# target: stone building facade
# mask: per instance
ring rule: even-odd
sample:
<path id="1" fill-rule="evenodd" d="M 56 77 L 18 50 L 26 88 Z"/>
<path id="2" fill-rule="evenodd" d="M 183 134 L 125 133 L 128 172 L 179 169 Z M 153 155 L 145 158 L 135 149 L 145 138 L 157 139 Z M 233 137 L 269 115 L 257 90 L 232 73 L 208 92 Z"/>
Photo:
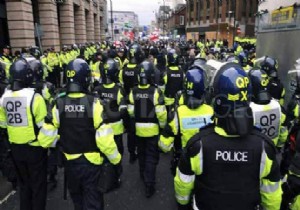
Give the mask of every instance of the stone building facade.
<path id="1" fill-rule="evenodd" d="M 43 50 L 54 46 L 56 50 L 60 49 L 62 45 L 70 45 L 75 43 L 80 44 L 93 41 L 100 41 L 105 39 L 105 32 L 107 27 L 106 18 L 107 10 L 106 8 L 107 4 L 106 0 L 5 0 L 3 5 L 6 15 L 8 34 L 9 38 L 2 41 L 9 40 L 9 43 L 0 43 L 3 44 L 9 44 L 15 50 L 33 45 L 41 45 Z"/>

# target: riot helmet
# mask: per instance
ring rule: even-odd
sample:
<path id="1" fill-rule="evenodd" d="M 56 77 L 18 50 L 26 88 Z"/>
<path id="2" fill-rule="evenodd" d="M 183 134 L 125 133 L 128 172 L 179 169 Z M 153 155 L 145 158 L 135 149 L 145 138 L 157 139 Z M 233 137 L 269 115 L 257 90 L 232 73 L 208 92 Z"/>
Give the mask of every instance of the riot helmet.
<path id="1" fill-rule="evenodd" d="M 145 60 L 139 65 L 138 72 L 138 76 L 139 84 L 141 85 L 145 85 L 152 84 L 154 80 L 155 75 L 155 71 L 153 63 L 149 61 Z"/>
<path id="2" fill-rule="evenodd" d="M 169 52 L 167 55 L 167 62 L 169 66 L 174 66 L 178 65 L 178 56 L 174 53 Z"/>
<path id="3" fill-rule="evenodd" d="M 278 76 L 278 62 L 277 60 L 273 58 L 268 56 L 265 56 L 260 58 L 255 61 L 255 65 L 253 66 L 260 68 L 260 69 L 265 71 L 270 77 L 277 78 Z"/>
<path id="4" fill-rule="evenodd" d="M 239 64 L 231 63 L 227 63 L 220 68 L 217 72 L 213 80 L 213 95 L 214 99 L 213 101 L 214 111 L 216 115 L 217 120 L 216 121 L 217 126 L 223 128 L 228 135 L 233 135 L 244 136 L 249 134 L 253 127 L 253 120 L 252 111 L 249 105 L 249 96 L 251 93 L 251 85 L 248 77 L 246 73 L 243 69 Z"/>
<path id="5" fill-rule="evenodd" d="M 248 74 L 252 87 L 252 98 L 253 102 L 260 104 L 268 104 L 271 100 L 271 96 L 268 91 L 269 78 L 265 71 L 258 69 L 251 69 Z"/>
<path id="6" fill-rule="evenodd" d="M 104 83 L 106 84 L 110 84 L 114 82 L 117 82 L 118 75 L 119 71 L 118 64 L 115 59 L 109 58 L 106 62 L 101 68 L 101 73 L 103 80 Z"/>
<path id="7" fill-rule="evenodd" d="M 70 93 L 83 92 L 87 92 L 91 81 L 91 72 L 89 66 L 85 60 L 78 58 L 68 63 L 66 68 L 67 84 L 67 92 Z"/>
<path id="8" fill-rule="evenodd" d="M 141 45 L 135 44 L 134 44 L 130 46 L 129 50 L 129 54 L 128 56 L 131 63 L 138 64 L 142 62 L 144 58 L 143 52 L 140 46 Z"/>
<path id="9" fill-rule="evenodd" d="M 44 73 L 43 68 L 43 66 L 41 62 L 39 61 L 41 60 L 33 59 L 28 59 L 28 61 L 30 68 L 33 72 L 33 82 L 39 82 L 43 80 Z"/>
<path id="10" fill-rule="evenodd" d="M 199 107 L 203 103 L 205 99 L 205 95 L 208 85 L 208 81 L 207 76 L 205 71 L 199 67 L 195 67 L 187 71 L 184 83 L 185 104 L 190 108 L 195 108 Z"/>
<path id="11" fill-rule="evenodd" d="M 29 64 L 26 59 L 22 58 L 21 58 L 12 63 L 12 64 L 9 71 L 10 73 L 10 78 L 11 89 L 14 91 L 20 90 L 20 89 L 29 87 L 32 84 L 33 80 L 33 72 Z"/>

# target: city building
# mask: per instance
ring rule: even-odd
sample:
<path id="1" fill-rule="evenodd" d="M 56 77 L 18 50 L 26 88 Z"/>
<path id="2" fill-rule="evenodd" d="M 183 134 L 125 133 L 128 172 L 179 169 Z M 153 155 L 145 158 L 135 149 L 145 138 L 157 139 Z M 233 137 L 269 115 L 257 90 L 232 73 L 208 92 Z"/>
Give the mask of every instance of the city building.
<path id="1" fill-rule="evenodd" d="M 170 38 L 174 39 L 178 38 L 182 38 L 185 37 L 186 33 L 185 27 L 186 21 L 186 5 L 184 4 L 178 4 L 175 8 L 174 10 L 166 21 L 166 27 Z"/>
<path id="2" fill-rule="evenodd" d="M 106 0 L 0 0 L 0 45 L 9 44 L 14 50 L 18 50 L 23 47 L 34 45 L 40 46 L 43 50 L 53 46 L 56 50 L 60 49 L 62 45 L 70 45 L 75 43 L 80 44 L 87 42 L 98 41 L 105 39 L 106 24 L 107 4 Z"/>
<path id="3" fill-rule="evenodd" d="M 232 45 L 233 38 L 237 35 L 242 36 L 254 37 L 255 19 L 254 15 L 257 11 L 257 0 L 187 0 L 187 23 L 186 25 L 187 39 L 196 40 L 203 39 L 201 40 L 210 39 L 226 39 L 229 41 L 229 45 Z"/>
<path id="4" fill-rule="evenodd" d="M 134 36 L 138 35 L 139 28 L 139 24 L 138 15 L 135 13 L 131 11 L 113 11 L 112 13 L 113 19 L 113 23 L 111 26 L 111 21 L 110 21 L 109 22 L 109 26 L 108 26 L 110 37 L 112 34 L 112 27 L 113 25 L 113 39 L 115 40 L 119 40 L 123 38 L 127 38 L 133 34 L 134 32 Z M 111 20 L 111 11 L 108 11 L 108 15 L 109 19 Z"/>

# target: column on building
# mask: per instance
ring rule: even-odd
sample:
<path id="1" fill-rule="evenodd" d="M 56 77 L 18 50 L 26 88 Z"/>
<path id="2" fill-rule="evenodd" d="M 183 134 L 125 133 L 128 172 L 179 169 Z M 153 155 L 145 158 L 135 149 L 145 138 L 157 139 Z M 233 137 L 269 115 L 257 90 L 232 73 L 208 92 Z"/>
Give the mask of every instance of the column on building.
<path id="1" fill-rule="evenodd" d="M 7 18 L 8 22 L 8 26 L 10 39 L 10 43 L 13 49 L 13 51 L 18 50 L 23 47 L 27 47 L 33 45 L 35 45 L 34 32 L 34 28 L 32 8 L 31 0 L 6 0 Z"/>
<path id="2" fill-rule="evenodd" d="M 74 18 L 74 6 L 72 1 L 66 1 L 61 5 L 59 7 L 60 15 L 59 19 L 60 23 L 60 40 L 61 46 L 66 45 L 71 45 L 75 43 L 75 37 Z"/>
<path id="3" fill-rule="evenodd" d="M 106 21 L 105 14 L 107 14 L 107 12 L 105 8 L 106 8 L 106 2 L 105 0 L 101 0 L 99 1 L 100 5 L 100 12 L 99 16 L 100 20 L 100 33 L 101 41 L 105 40 L 106 36 L 106 31 L 105 33 L 106 25 Z"/>
<path id="4" fill-rule="evenodd" d="M 57 51 L 60 50 L 59 30 L 58 25 L 57 9 L 57 5 L 53 1 L 45 0 L 38 0 L 39 14 L 40 23 L 43 34 L 41 38 L 42 45 L 43 49 L 46 49 L 54 46 Z"/>
<path id="5" fill-rule="evenodd" d="M 75 4 L 74 10 L 74 14 L 75 32 L 75 39 L 76 43 L 83 44 L 87 41 L 86 25 L 85 16 L 85 5 L 84 7 L 85 0 L 81 0 L 81 2 L 80 6 L 76 5 Z"/>
<path id="6" fill-rule="evenodd" d="M 100 41 L 101 37 L 100 24 L 100 20 L 99 9 L 95 15 L 94 13 L 94 31 L 95 29 L 94 34 L 94 40 L 96 41 Z"/>
<path id="7" fill-rule="evenodd" d="M 86 27 L 87 33 L 87 41 L 90 42 L 94 41 L 95 36 L 94 35 L 94 10 L 95 10 L 94 8 L 93 1 L 90 1 L 88 6 L 87 4 L 88 9 L 87 7 L 86 11 L 86 25 L 87 29 Z"/>

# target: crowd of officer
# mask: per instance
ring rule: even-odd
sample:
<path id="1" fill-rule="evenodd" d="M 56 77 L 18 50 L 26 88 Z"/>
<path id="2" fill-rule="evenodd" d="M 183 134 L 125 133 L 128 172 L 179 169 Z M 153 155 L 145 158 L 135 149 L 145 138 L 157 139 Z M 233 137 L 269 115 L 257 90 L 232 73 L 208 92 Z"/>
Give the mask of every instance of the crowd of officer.
<path id="1" fill-rule="evenodd" d="M 236 39 L 232 49 L 228 48 L 226 40 L 213 40 L 204 42 L 139 42 L 87 43 L 79 47 L 75 44 L 71 47 L 63 46 L 61 52 L 55 52 L 54 48 L 47 50 L 41 55 L 37 47 L 25 48 L 13 58 L 9 46 L 4 46 L 0 61 L 0 105 L 1 149 L 0 170 L 20 190 L 20 210 L 42 210 L 46 208 L 47 188 L 51 182 L 56 184 L 57 165 L 64 165 L 65 181 L 76 210 L 104 209 L 104 193 L 120 187 L 122 176 L 122 166 L 124 150 L 123 134 L 127 133 L 127 144 L 130 164 L 138 160 L 140 177 L 145 187 L 145 196 L 149 198 L 156 192 L 156 168 L 159 162 L 160 152 L 173 152 L 170 168 L 174 179 L 175 194 L 179 210 L 192 209 L 216 210 L 259 209 L 275 210 L 300 209 L 300 173 L 299 156 L 300 148 L 299 123 L 300 61 L 296 61 L 295 70 L 289 72 L 290 79 L 294 92 L 290 102 L 285 104 L 285 89 L 278 76 L 279 65 L 277 59 L 267 56 L 255 58 L 255 41 Z"/>

